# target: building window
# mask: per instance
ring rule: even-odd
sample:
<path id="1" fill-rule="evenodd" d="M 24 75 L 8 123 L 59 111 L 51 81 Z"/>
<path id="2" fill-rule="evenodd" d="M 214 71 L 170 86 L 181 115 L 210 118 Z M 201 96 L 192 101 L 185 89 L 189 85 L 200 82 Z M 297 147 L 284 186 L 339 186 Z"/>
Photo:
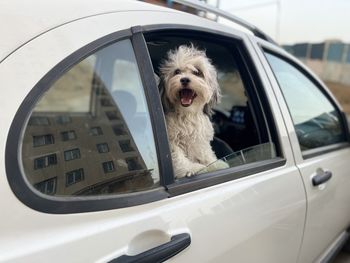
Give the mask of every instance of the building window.
<path id="1" fill-rule="evenodd" d="M 134 158 L 127 158 L 126 161 L 128 166 L 128 170 L 131 171 L 143 169 L 140 163 L 139 162 L 137 157 L 132 157 Z"/>
<path id="2" fill-rule="evenodd" d="M 131 145 L 131 144 L 130 140 L 122 140 L 124 141 L 119 141 L 119 145 L 122 151 L 125 152 L 129 152 L 134 151 L 134 149 Z"/>
<path id="3" fill-rule="evenodd" d="M 115 134 L 116 135 L 118 136 L 125 135 L 127 134 L 123 125 L 115 125 L 113 126 L 112 127 L 112 128 Z"/>
<path id="4" fill-rule="evenodd" d="M 62 124 L 71 123 L 71 118 L 70 116 L 66 116 L 62 115 L 64 116 L 59 116 L 56 118 L 56 122 L 59 124 Z"/>
<path id="5" fill-rule="evenodd" d="M 74 130 L 70 130 L 72 131 L 67 131 L 61 132 L 62 140 L 64 141 L 75 140 L 76 138 L 76 134 Z"/>
<path id="6" fill-rule="evenodd" d="M 103 168 L 104 172 L 105 173 L 109 173 L 115 171 L 115 169 L 113 161 L 110 161 L 102 163 Z"/>
<path id="7" fill-rule="evenodd" d="M 53 135 L 49 134 L 45 135 L 35 136 L 33 136 L 33 146 L 36 147 L 42 146 L 45 145 L 54 144 L 54 139 Z"/>
<path id="8" fill-rule="evenodd" d="M 96 145 L 99 153 L 104 153 L 109 152 L 109 148 L 107 143 L 101 143 Z"/>
<path id="9" fill-rule="evenodd" d="M 105 112 L 108 119 L 111 120 L 118 120 L 120 119 L 118 115 L 118 112 L 116 111 L 108 111 L 106 112 Z"/>
<path id="10" fill-rule="evenodd" d="M 57 163 L 57 159 L 56 154 L 52 154 L 50 155 L 44 156 L 34 159 L 34 169 L 41 169 L 45 168 L 49 166 L 56 165 Z"/>
<path id="11" fill-rule="evenodd" d="M 92 127 L 91 129 L 90 127 L 90 131 L 89 134 L 93 136 L 95 136 L 102 135 L 103 133 L 101 128 L 99 127 Z"/>
<path id="12" fill-rule="evenodd" d="M 78 182 L 84 180 L 84 172 L 83 168 L 79 168 L 81 169 L 74 170 L 66 173 L 66 186 L 69 186 Z"/>
<path id="13" fill-rule="evenodd" d="M 62 115 L 64 116 L 59 116 L 56 118 L 56 122 L 59 124 L 62 124 L 71 123 L 71 118 L 70 116 L 66 116 Z"/>
<path id="14" fill-rule="evenodd" d="M 80 151 L 77 147 L 76 149 L 69 150 L 64 152 L 64 155 L 65 161 L 71 161 L 69 160 L 79 159 L 80 157 Z"/>
<path id="15" fill-rule="evenodd" d="M 100 100 L 101 106 L 114 106 L 111 100 L 107 98 L 103 98 Z"/>
<path id="16" fill-rule="evenodd" d="M 56 177 L 38 183 L 34 185 L 35 188 L 41 192 L 48 195 L 54 195 L 56 192 L 57 177 Z"/>
<path id="17" fill-rule="evenodd" d="M 49 119 L 47 117 L 33 116 L 32 116 L 29 121 L 28 125 L 33 126 L 46 126 L 50 125 Z"/>

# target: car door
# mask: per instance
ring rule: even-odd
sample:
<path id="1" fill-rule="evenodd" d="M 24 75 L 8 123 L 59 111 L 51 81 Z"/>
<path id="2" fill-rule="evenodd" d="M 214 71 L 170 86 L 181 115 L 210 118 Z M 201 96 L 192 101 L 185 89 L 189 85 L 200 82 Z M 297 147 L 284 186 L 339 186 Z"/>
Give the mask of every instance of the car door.
<path id="1" fill-rule="evenodd" d="M 303 185 L 294 162 L 287 131 L 276 101 L 247 37 L 243 34 L 204 20 L 179 13 L 143 11 L 141 16 L 129 11 L 82 19 L 63 25 L 37 37 L 16 51 L 0 64 L 0 79 L 8 87 L 7 100 L 1 97 L 1 103 L 7 110 L 1 112 L 4 128 L 1 133 L 1 143 L 6 142 L 5 158 L 1 162 L 1 242 L 0 260 L 12 262 L 109 262 L 123 262 L 128 259 L 132 262 L 156 262 L 169 259 L 173 262 L 296 262 L 302 237 L 306 207 Z M 265 101 L 265 106 L 255 105 L 269 121 L 261 121 L 271 134 L 267 136 L 276 146 L 276 152 L 268 158 L 183 180 L 174 180 L 162 108 L 151 63 L 142 30 L 137 24 L 170 24 L 169 29 L 179 28 L 188 32 L 207 34 L 213 39 L 224 36 L 240 43 L 240 50 L 245 53 L 242 65 L 246 72 L 246 81 L 261 88 L 260 92 L 252 95 Z M 186 29 L 185 23 L 198 26 Z M 253 74 L 257 79 L 250 78 L 248 73 Z"/>
<path id="2" fill-rule="evenodd" d="M 328 259 L 330 255 L 340 247 L 348 237 L 347 229 L 350 224 L 350 209 L 348 205 L 350 194 L 347 187 L 350 183 L 349 172 L 349 164 L 350 152 L 346 118 L 335 100 L 319 81 L 306 70 L 301 64 L 285 54 L 268 45 L 263 45 L 266 59 L 270 66 L 272 71 L 266 69 L 271 77 L 271 81 L 276 88 L 276 93 L 280 94 L 279 87 L 282 92 L 281 106 L 285 111 L 285 120 L 290 130 L 290 137 L 297 165 L 302 175 L 307 195 L 308 205 L 306 222 L 302 248 L 299 262 L 317 262 Z"/>

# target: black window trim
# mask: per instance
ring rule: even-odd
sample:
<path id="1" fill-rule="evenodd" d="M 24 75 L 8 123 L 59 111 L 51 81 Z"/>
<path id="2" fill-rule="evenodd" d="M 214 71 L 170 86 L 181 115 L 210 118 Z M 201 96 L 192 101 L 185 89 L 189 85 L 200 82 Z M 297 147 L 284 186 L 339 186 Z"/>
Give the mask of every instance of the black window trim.
<path id="1" fill-rule="evenodd" d="M 144 85 L 145 94 L 149 109 L 151 121 L 153 129 L 154 139 L 156 143 L 156 148 L 159 165 L 160 175 L 160 184 L 165 187 L 174 181 L 172 162 L 170 152 L 170 148 L 167 137 L 165 119 L 160 96 L 154 75 L 154 72 L 148 51 L 147 45 L 143 35 L 143 28 L 140 26 L 136 26 L 131 28 L 133 35 L 132 41 L 134 48 L 136 60 L 139 68 L 141 78 Z M 137 46 L 135 42 L 139 42 Z"/>
<path id="2" fill-rule="evenodd" d="M 236 180 L 247 176 L 281 167 L 286 165 L 286 160 L 280 157 L 276 157 L 272 159 L 249 163 L 230 168 L 208 173 L 201 175 L 188 178 L 182 178 L 178 180 L 172 184 L 167 186 L 170 196 L 171 197 L 179 195 L 215 185 L 227 182 Z"/>
<path id="3" fill-rule="evenodd" d="M 267 63 L 270 67 L 271 71 L 272 72 L 277 83 L 279 84 L 276 76 L 265 54 L 268 53 L 277 57 L 293 66 L 298 70 L 314 84 L 329 101 L 338 113 L 340 117 L 341 127 L 343 131 L 345 136 L 345 141 L 315 148 L 303 151 L 300 148 L 301 155 L 304 161 L 305 160 L 316 157 L 335 151 L 350 147 L 350 135 L 349 128 L 346 115 L 338 106 L 323 84 L 316 79 L 309 73 L 307 69 L 294 60 L 288 57 L 281 52 L 277 51 L 276 48 L 272 48 L 264 44 L 258 43 L 259 46 L 265 58 Z M 288 111 L 291 119 L 291 114 L 285 98 L 283 92 L 281 92 L 287 106 Z"/>
<path id="4" fill-rule="evenodd" d="M 5 165 L 7 178 L 12 190 L 19 200 L 31 208 L 41 212 L 56 214 L 64 214 L 88 212 L 108 210 L 139 205 L 163 199 L 169 196 L 164 187 L 160 186 L 154 189 L 128 194 L 105 195 L 101 196 L 69 197 L 50 196 L 39 192 L 34 186 L 30 184 L 22 172 L 21 153 L 21 137 L 28 122 L 33 108 L 44 93 L 50 88 L 52 83 L 55 81 L 72 67 L 90 55 L 103 48 L 119 41 L 130 38 L 137 61 L 139 67 L 144 68 L 147 63 L 147 54 L 145 54 L 145 45 L 141 34 L 132 29 L 126 29 L 102 37 L 84 46 L 65 58 L 50 70 L 31 90 L 19 107 L 11 124 L 6 143 L 5 158 Z M 155 130 L 161 131 L 162 126 L 159 121 L 155 122 L 155 117 L 159 117 L 161 104 L 157 105 L 157 101 L 153 98 L 152 103 L 148 105 L 153 126 L 156 122 Z M 151 96 L 148 90 L 152 81 L 150 77 L 144 78 L 145 70 L 140 69 L 140 73 L 148 103 Z M 158 151 L 158 155 L 160 174 L 165 173 L 165 168 L 170 169 L 159 160 L 167 159 L 162 157 L 164 155 L 162 151 Z M 155 137 L 155 144 L 159 145 L 156 135 Z M 158 115 L 152 112 L 158 109 Z M 156 146 L 158 150 L 164 149 L 162 147 Z M 154 96 L 154 90 L 150 92 Z"/>

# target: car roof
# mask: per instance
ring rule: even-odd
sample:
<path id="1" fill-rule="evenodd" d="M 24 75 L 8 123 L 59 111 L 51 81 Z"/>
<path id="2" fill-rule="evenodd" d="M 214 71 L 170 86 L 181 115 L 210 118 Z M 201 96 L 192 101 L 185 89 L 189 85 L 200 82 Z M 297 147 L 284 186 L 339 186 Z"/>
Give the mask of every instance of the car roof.
<path id="1" fill-rule="evenodd" d="M 137 1 L 125 0 L 61 0 L 57 1 L 39 0 L 32 0 L 28 1 L 18 0 L 1 0 L 0 3 L 0 33 L 1 37 L 0 46 L 0 62 L 18 48 L 37 36 L 62 25 L 73 21 L 88 17 L 109 13 L 141 10 L 156 11 L 177 12 L 177 11 L 166 8 Z"/>

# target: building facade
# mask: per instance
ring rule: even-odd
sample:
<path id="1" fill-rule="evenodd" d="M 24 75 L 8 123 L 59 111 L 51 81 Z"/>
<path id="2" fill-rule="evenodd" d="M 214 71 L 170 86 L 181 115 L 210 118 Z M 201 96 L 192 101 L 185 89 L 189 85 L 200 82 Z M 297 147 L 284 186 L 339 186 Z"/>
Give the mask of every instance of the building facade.
<path id="1" fill-rule="evenodd" d="M 89 93 L 89 110 L 80 112 L 67 110 L 57 111 L 45 111 L 45 108 L 52 109 L 53 102 L 49 100 L 50 96 L 43 97 L 39 104 L 38 108 L 34 109 L 23 136 L 22 154 L 23 168 L 29 183 L 44 194 L 61 196 L 74 195 L 95 195 L 115 193 L 124 193 L 151 187 L 153 183 L 150 170 L 148 170 L 142 157 L 135 143 L 125 120 L 109 92 L 105 87 L 102 81 L 95 75 L 85 93 Z M 58 81 L 52 89 L 57 94 L 66 92 L 66 97 L 75 97 L 70 91 L 65 91 L 66 86 L 77 73 L 77 68 L 70 73 L 66 74 L 64 79 Z M 85 96 L 83 92 L 78 96 Z"/>

